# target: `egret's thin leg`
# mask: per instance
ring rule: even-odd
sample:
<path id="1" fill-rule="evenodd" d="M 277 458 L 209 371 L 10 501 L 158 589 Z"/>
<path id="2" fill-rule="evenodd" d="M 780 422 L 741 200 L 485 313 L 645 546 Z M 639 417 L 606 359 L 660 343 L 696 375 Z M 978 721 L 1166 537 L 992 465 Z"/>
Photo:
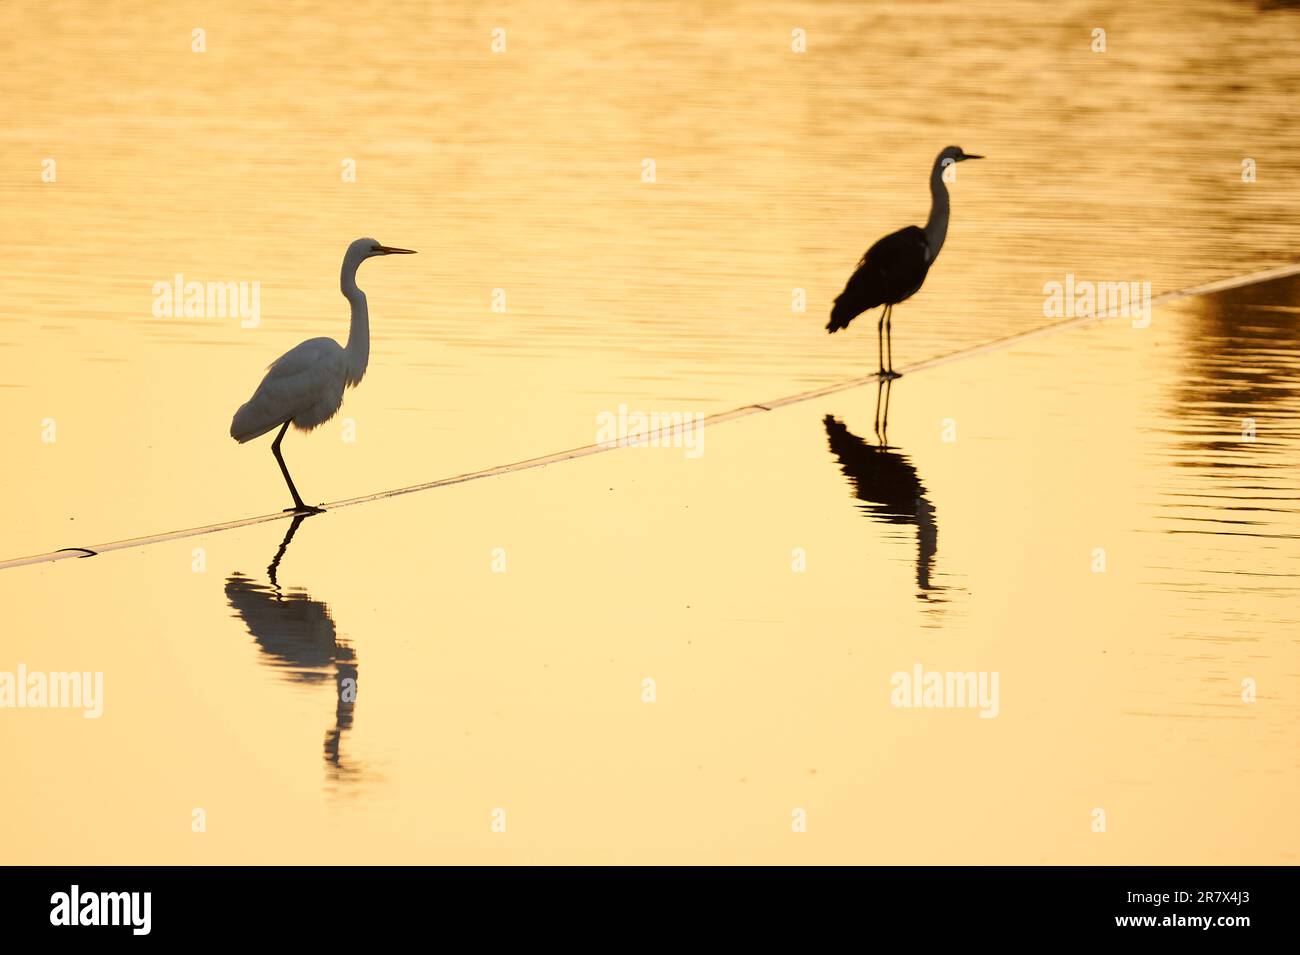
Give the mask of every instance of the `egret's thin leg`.
<path id="1" fill-rule="evenodd" d="M 281 594 L 277 578 L 278 567 L 300 525 L 311 514 L 305 513 L 296 513 L 284 538 L 268 569 L 268 576 L 278 598 Z"/>
<path id="2" fill-rule="evenodd" d="M 295 505 L 292 511 L 306 513 L 318 513 L 321 509 L 308 506 L 302 500 L 292 480 L 280 450 L 280 444 L 291 422 L 286 421 L 272 444 L 273 453 L 278 463 L 293 498 Z"/>

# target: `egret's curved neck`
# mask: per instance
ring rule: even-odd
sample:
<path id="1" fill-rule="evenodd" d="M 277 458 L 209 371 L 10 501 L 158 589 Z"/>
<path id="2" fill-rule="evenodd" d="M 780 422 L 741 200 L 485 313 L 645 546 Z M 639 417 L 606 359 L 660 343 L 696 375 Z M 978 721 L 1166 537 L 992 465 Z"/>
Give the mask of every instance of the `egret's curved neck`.
<path id="1" fill-rule="evenodd" d="M 950 215 L 949 196 L 943 178 L 944 166 L 937 159 L 930 178 L 930 187 L 932 195 L 932 204 L 929 218 L 924 229 L 931 252 L 931 259 L 937 256 L 945 240 Z"/>
<path id="2" fill-rule="evenodd" d="M 351 305 L 351 317 L 350 330 L 345 350 L 347 361 L 347 384 L 355 385 L 362 379 L 367 369 L 370 343 L 369 336 L 368 306 L 365 294 L 356 284 L 356 272 L 362 260 L 345 258 L 341 271 L 340 284 L 342 293 Z"/>

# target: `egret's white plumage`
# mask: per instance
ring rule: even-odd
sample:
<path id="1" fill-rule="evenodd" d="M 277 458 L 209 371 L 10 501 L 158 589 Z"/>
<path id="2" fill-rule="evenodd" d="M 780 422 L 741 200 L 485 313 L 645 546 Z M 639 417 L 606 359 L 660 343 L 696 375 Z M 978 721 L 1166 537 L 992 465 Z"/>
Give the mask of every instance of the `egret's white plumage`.
<path id="1" fill-rule="evenodd" d="M 361 238 L 350 244 L 344 258 L 340 275 L 340 288 L 351 307 L 351 325 L 346 347 L 325 336 L 304 341 L 273 362 L 251 398 L 237 410 L 232 420 L 230 435 L 242 444 L 278 428 L 282 428 L 272 447 L 293 496 L 297 510 L 310 510 L 301 501 L 279 452 L 279 444 L 290 423 L 301 431 L 309 431 L 332 418 L 341 406 L 345 389 L 361 382 L 368 365 L 369 347 L 369 320 L 366 296 L 356 285 L 356 271 L 363 260 L 377 255 L 410 254 L 412 250 L 386 247 L 369 238 Z"/>
<path id="2" fill-rule="evenodd" d="M 309 431 L 333 417 L 341 405 L 344 391 L 348 384 L 346 349 L 332 339 L 323 337 L 303 341 L 274 362 L 250 399 L 235 413 L 231 426 L 231 436 L 241 443 L 263 435 L 289 421 L 299 430 Z"/>

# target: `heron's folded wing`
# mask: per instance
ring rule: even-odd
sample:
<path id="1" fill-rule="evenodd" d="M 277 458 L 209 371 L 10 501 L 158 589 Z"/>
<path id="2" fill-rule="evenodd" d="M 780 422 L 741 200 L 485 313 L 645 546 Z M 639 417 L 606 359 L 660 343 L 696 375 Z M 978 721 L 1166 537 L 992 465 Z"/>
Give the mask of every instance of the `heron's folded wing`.
<path id="1" fill-rule="evenodd" d="M 910 226 L 882 238 L 869 249 L 863 259 L 862 268 L 869 274 L 875 277 L 882 301 L 895 301 L 914 291 L 923 282 L 931 261 L 928 241 L 923 230 L 915 226 Z"/>

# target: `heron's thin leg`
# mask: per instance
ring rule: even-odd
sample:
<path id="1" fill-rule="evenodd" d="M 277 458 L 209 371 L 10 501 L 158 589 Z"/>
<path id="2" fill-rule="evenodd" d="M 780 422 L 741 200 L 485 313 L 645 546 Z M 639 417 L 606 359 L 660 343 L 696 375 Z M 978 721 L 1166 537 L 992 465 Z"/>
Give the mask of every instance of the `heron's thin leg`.
<path id="1" fill-rule="evenodd" d="M 879 368 L 878 375 L 883 376 L 884 372 L 884 368 L 883 359 L 884 355 L 883 340 L 883 328 L 885 317 L 888 310 L 888 305 L 882 312 L 878 321 L 878 364 Z"/>
<path id="2" fill-rule="evenodd" d="M 880 418 L 882 393 L 886 383 L 885 379 L 881 377 L 878 382 L 878 386 L 874 428 L 877 439 L 883 444 L 884 441 L 881 435 Z"/>
<path id="3" fill-rule="evenodd" d="M 879 433 L 882 447 L 887 446 L 888 442 L 887 432 L 888 422 L 889 405 L 892 386 L 892 379 L 888 379 L 883 382 L 884 386 L 884 404 Z"/>
<path id="4" fill-rule="evenodd" d="M 888 371 L 891 376 L 894 375 L 892 364 L 892 305 L 887 307 L 885 314 L 885 331 L 888 359 Z"/>
<path id="5" fill-rule="evenodd" d="M 305 505 L 295 487 L 280 451 L 280 444 L 291 422 L 286 421 L 272 444 L 273 453 L 278 463 L 293 498 L 295 505 L 294 511 L 308 513 L 320 512 L 320 508 L 313 508 Z"/>

